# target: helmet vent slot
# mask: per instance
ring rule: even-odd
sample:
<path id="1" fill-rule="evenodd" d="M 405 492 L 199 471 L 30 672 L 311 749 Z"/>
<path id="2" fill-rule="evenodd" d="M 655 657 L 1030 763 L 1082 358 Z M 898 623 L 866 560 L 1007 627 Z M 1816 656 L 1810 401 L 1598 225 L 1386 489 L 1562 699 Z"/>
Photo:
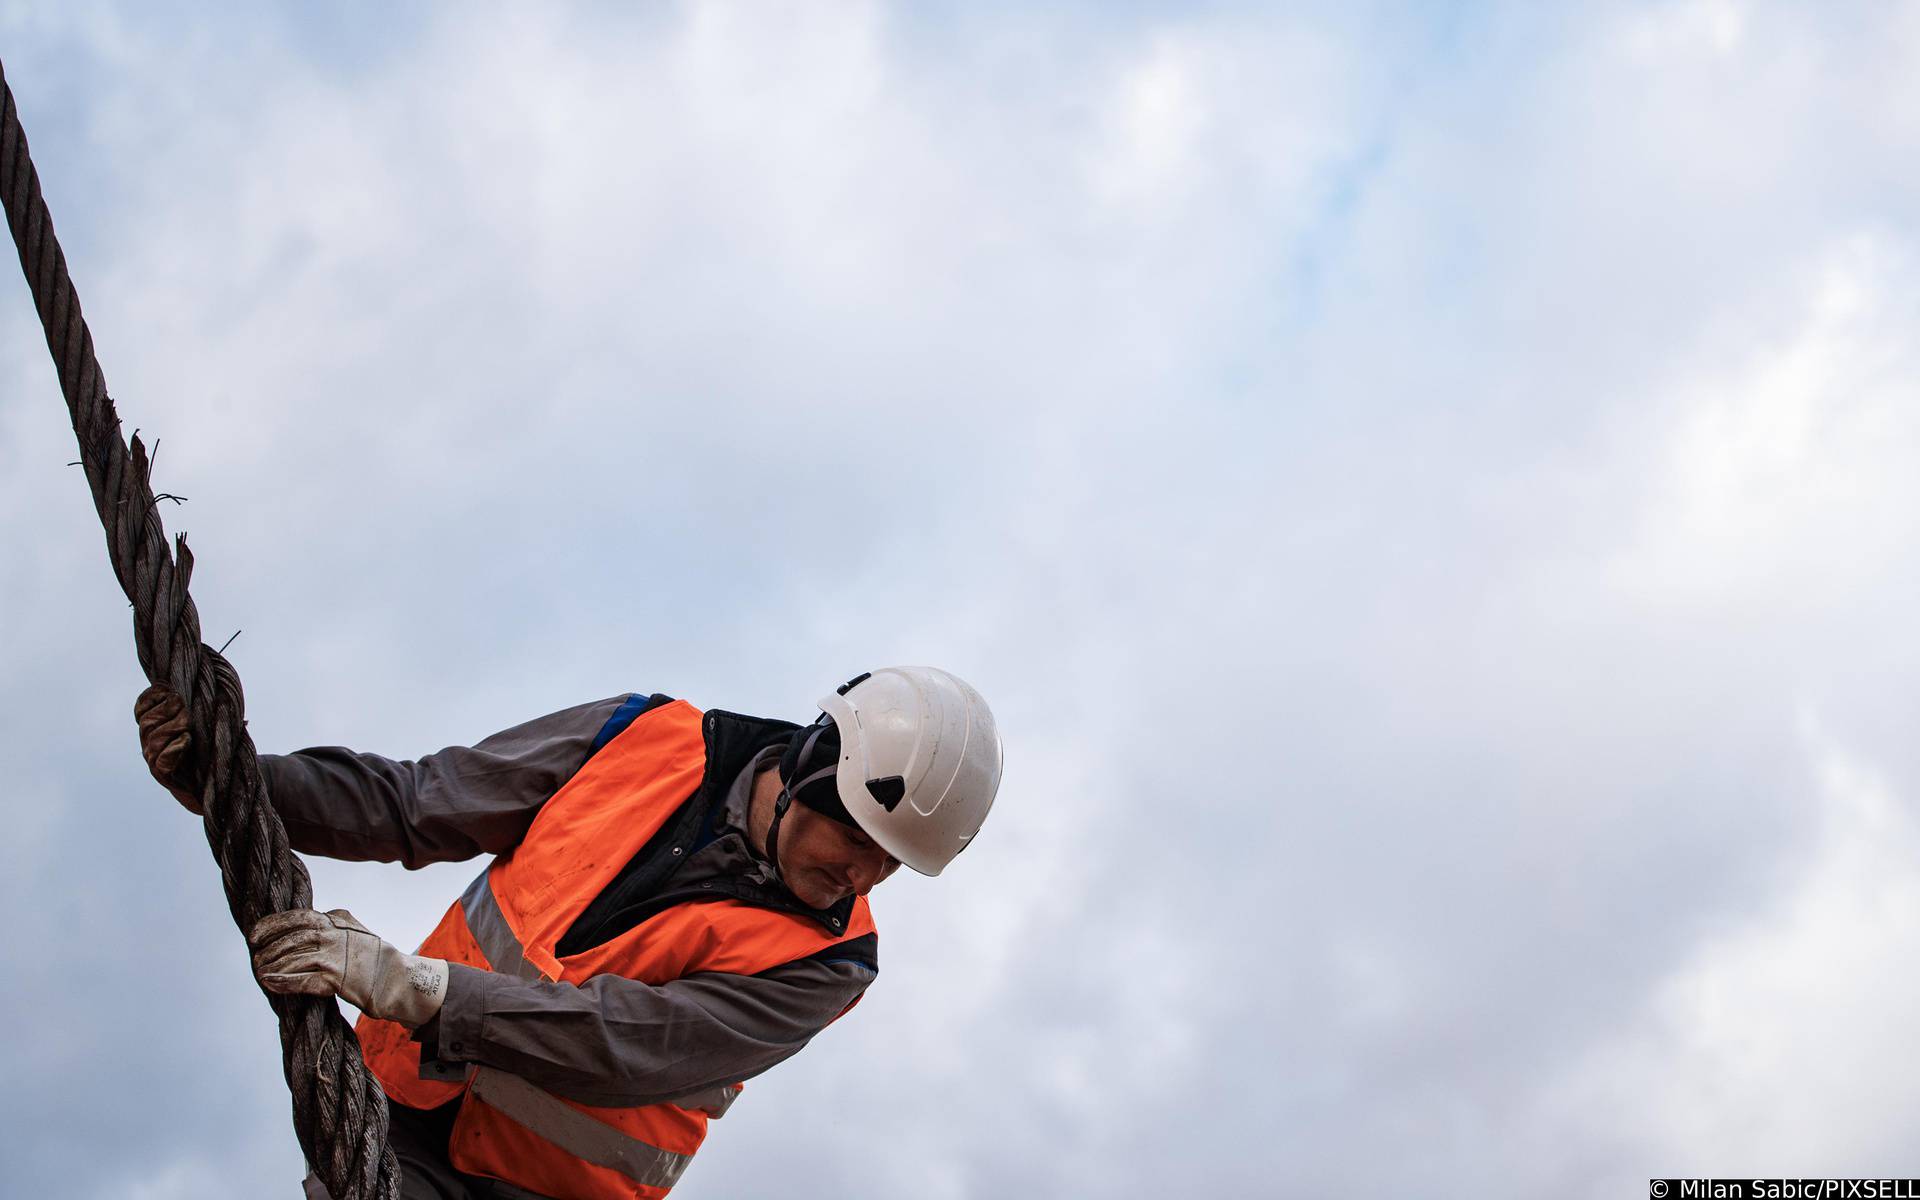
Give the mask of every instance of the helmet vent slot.
<path id="1" fill-rule="evenodd" d="M 883 778 L 871 779 L 866 782 L 867 789 L 873 797 L 886 811 L 891 812 L 898 806 L 905 794 L 905 779 L 900 776 L 889 776 Z"/>
<path id="2" fill-rule="evenodd" d="M 871 677 L 871 672 L 863 672 L 836 689 L 838 695 L 845 696 L 853 688 Z"/>

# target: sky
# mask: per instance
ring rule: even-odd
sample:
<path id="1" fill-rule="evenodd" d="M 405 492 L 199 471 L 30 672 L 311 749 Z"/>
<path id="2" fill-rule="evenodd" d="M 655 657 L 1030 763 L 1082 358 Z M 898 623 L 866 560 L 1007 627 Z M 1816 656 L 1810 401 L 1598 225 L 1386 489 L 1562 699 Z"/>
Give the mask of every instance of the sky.
<path id="1" fill-rule="evenodd" d="M 827 688 L 876 664 L 941 664 L 988 696 L 1005 739 L 1006 781 L 977 847 L 937 881 L 902 875 L 874 894 L 884 972 L 858 1010 L 746 1090 L 675 1192 L 700 1197 L 1635 1195 L 1649 1176 L 1911 1175 L 1920 1116 L 1919 634 L 1920 8 L 1874 4 L 1165 4 L 144 5 L 0 2 L 0 49 L 123 423 L 159 445 L 156 484 L 197 553 L 194 590 L 209 641 L 231 644 L 263 753 L 328 743 L 409 758 L 572 704 L 637 690 L 804 721 Z M 154 1199 L 295 1194 L 300 1171 L 274 1033 L 197 825 L 145 776 L 130 711 L 143 681 L 26 287 L 0 290 L 0 764 L 4 764 L 1 1161 L 19 1194 Z M 476 868 L 311 862 L 317 897 L 404 946 L 424 937 Z"/>

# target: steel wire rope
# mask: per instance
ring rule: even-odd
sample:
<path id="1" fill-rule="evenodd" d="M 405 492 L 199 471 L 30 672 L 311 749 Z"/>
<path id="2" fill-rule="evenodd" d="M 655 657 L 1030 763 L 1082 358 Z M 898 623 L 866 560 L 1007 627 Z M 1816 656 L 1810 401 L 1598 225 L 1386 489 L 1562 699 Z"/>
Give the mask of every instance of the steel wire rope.
<path id="1" fill-rule="evenodd" d="M 136 651 L 148 681 L 169 685 L 186 700 L 198 772 L 205 833 L 220 870 L 230 912 L 243 932 L 267 914 L 313 904 L 306 867 L 291 851 L 283 825 L 265 796 L 254 747 L 246 730 L 241 682 L 229 661 L 201 641 L 198 615 L 187 586 L 194 561 L 182 535 L 171 553 L 150 484 L 148 454 L 137 434 L 126 444 L 44 199 L 4 67 L 0 62 L 0 195 L 59 377 L 116 577 L 133 608 Z M 398 1162 L 387 1145 L 388 1120 L 385 1096 L 361 1057 L 358 1041 L 332 999 L 264 993 L 279 1020 L 284 1073 L 290 1090 L 296 1135 L 313 1169 L 336 1200 L 397 1200 Z"/>

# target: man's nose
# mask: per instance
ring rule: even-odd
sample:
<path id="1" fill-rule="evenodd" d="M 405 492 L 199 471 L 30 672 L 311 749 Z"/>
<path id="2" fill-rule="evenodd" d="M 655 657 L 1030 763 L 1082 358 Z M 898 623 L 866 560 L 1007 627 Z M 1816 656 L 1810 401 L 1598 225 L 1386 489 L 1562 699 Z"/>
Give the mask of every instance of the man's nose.
<path id="1" fill-rule="evenodd" d="M 854 888 L 857 894 L 864 896 L 885 877 L 887 858 L 883 855 L 867 857 L 855 864 L 853 875 Z"/>

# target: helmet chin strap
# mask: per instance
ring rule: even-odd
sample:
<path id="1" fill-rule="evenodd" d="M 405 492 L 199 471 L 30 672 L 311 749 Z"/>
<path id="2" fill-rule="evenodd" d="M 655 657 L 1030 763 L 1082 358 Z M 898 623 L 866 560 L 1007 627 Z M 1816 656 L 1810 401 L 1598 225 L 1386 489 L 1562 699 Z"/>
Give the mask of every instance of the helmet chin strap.
<path id="1" fill-rule="evenodd" d="M 784 886 L 786 881 L 780 865 L 778 850 L 778 839 L 783 820 L 796 794 L 810 784 L 820 779 L 833 776 L 837 767 L 836 763 L 814 771 L 796 780 L 785 781 L 775 803 L 774 812 L 765 837 L 766 852 L 775 880 Z M 829 726 L 830 717 L 818 721 L 803 746 L 795 768 L 796 775 L 803 769 L 812 755 L 819 738 Z"/>

